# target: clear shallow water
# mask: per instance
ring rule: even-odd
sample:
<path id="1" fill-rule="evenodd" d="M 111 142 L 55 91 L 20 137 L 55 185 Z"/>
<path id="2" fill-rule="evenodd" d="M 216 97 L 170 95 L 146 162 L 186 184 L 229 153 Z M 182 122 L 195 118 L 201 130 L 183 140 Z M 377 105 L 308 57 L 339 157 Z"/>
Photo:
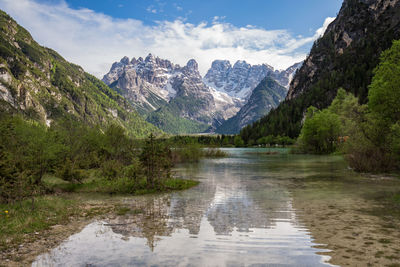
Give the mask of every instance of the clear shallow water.
<path id="1" fill-rule="evenodd" d="M 162 195 L 128 198 L 123 201 L 134 212 L 89 224 L 79 233 L 73 235 L 58 247 L 38 257 L 32 266 L 327 266 L 326 262 L 329 257 L 316 254 L 327 250 L 317 249 L 309 232 L 298 220 L 296 212 L 293 208 L 293 199 L 286 185 L 287 179 L 316 175 L 341 175 L 346 169 L 342 161 L 331 161 L 316 157 L 301 157 L 287 154 L 269 155 L 261 153 L 266 149 L 227 149 L 230 156 L 226 158 L 205 160 L 197 164 L 182 166 L 176 170 L 176 175 L 202 181 L 200 185 L 189 190 Z"/>

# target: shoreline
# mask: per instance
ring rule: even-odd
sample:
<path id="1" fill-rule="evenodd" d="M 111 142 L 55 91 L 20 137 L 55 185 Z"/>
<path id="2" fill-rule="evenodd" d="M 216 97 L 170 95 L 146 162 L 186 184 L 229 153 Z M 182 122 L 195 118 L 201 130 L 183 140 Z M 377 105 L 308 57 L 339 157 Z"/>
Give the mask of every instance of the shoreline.
<path id="1" fill-rule="evenodd" d="M 62 217 L 56 219 L 53 224 L 51 222 L 42 229 L 28 233 L 17 232 L 10 238 L 2 239 L 3 247 L 5 242 L 7 249 L 0 249 L 0 267 L 26 266 L 31 264 L 39 255 L 45 253 L 59 245 L 70 236 L 81 231 L 87 225 L 96 220 L 123 215 L 130 210 L 125 205 L 123 200 L 128 198 L 137 199 L 142 196 L 161 195 L 171 192 L 185 190 L 198 185 L 196 180 L 190 187 L 172 190 L 170 189 L 154 193 L 133 195 L 121 194 L 115 194 L 113 195 L 101 193 L 65 193 L 40 196 L 39 198 L 45 201 L 59 201 L 68 203 L 72 203 L 67 209 L 65 214 L 58 215 Z M 9 218 L 15 214 L 10 211 Z M 7 218 L 0 218 L 0 224 L 2 220 L 7 220 Z M 27 228 L 22 231 L 29 231 Z"/>

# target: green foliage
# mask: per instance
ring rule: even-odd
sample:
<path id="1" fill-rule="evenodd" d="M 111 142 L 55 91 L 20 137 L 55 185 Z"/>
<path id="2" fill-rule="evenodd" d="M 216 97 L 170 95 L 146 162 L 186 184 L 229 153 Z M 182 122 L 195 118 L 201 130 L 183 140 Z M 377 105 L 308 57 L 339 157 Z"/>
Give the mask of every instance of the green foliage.
<path id="1" fill-rule="evenodd" d="M 21 40 L 18 43 L 23 53 L 27 56 L 28 56 L 31 61 L 39 64 L 42 65 L 43 63 L 44 54 L 40 51 L 40 47 L 35 47 Z"/>
<path id="2" fill-rule="evenodd" d="M 66 61 L 57 52 L 41 46 L 34 41 L 30 34 L 5 13 L 0 10 L 0 61 L 6 66 L 2 69 L 11 73 L 14 78 L 10 85 L 7 85 L 17 102 L 17 107 L 24 107 L 25 97 L 29 94 L 29 108 L 7 108 L 8 113 L 18 113 L 23 114 L 37 121 L 51 120 L 53 124 L 68 118 L 94 126 L 99 125 L 102 129 L 106 129 L 110 123 L 115 123 L 126 129 L 129 136 L 144 137 L 153 132 L 160 133 L 159 129 L 148 123 L 134 111 L 134 107 L 123 98 L 98 79 L 84 72 L 82 68 Z M 0 103 L 0 108 L 3 108 L 3 103 Z"/>
<path id="3" fill-rule="evenodd" d="M 139 179 L 142 177 L 144 177 L 144 171 L 140 162 L 138 158 L 136 156 L 132 161 L 130 165 L 126 166 L 124 169 L 124 177 L 126 177 L 132 180 L 136 183 L 138 183 Z"/>
<path id="4" fill-rule="evenodd" d="M 1 165 L 3 174 L 0 181 L 0 191 L 6 190 L 10 193 L 1 194 L 0 202 L 7 202 L 33 196 L 40 192 L 41 181 L 44 174 L 51 169 L 57 158 L 57 155 L 61 152 L 62 146 L 55 141 L 55 136 L 43 126 L 34 122 L 26 122 L 18 117 L 11 118 L 6 117 L 0 121 L 0 147 Z"/>
<path id="5" fill-rule="evenodd" d="M 346 144 L 345 149 L 350 165 L 355 169 L 359 171 L 369 171 L 373 172 L 384 171 L 388 171 L 400 168 L 400 155 L 399 148 L 400 132 L 399 128 L 400 114 L 399 102 L 400 90 L 400 70 L 399 66 L 400 62 L 400 41 L 394 41 L 392 47 L 386 51 L 382 53 L 381 61 L 375 70 L 373 79 L 369 89 L 369 96 L 368 108 L 356 122 L 356 127 L 353 126 L 352 137 Z"/>
<path id="6" fill-rule="evenodd" d="M 369 91 L 369 102 L 365 105 L 360 105 L 356 97 L 350 93 L 346 93 L 344 89 L 339 89 L 335 98 L 329 108 L 319 111 L 311 107 L 308 112 L 299 140 L 300 147 L 306 152 L 320 153 L 325 152 L 332 152 L 335 148 L 340 147 L 352 168 L 357 171 L 370 172 L 376 172 L 389 171 L 400 168 L 400 117 L 399 112 L 400 82 L 398 78 L 400 74 L 400 41 L 394 41 L 392 48 L 382 53 L 381 61 L 376 69 Z M 335 137 L 338 137 L 337 142 L 333 141 Z M 329 135 L 331 138 L 322 138 Z"/>
<path id="7" fill-rule="evenodd" d="M 103 161 L 101 168 L 102 173 L 101 171 L 102 177 L 103 177 L 109 180 L 113 180 L 121 177 L 122 172 L 123 168 L 123 164 L 120 162 L 116 160 L 108 160 L 104 162 Z"/>
<path id="8" fill-rule="evenodd" d="M 285 136 L 279 136 L 267 135 L 269 136 L 262 137 L 257 140 L 257 144 L 260 145 L 266 145 L 271 146 L 276 145 L 280 145 L 284 147 L 288 145 L 293 145 L 295 142 L 295 140 L 289 137 Z"/>
<path id="9" fill-rule="evenodd" d="M 372 113 L 377 115 L 391 124 L 400 120 L 400 41 L 393 41 L 393 46 L 388 50 L 383 52 L 381 56 L 381 61 L 375 70 L 371 85 L 370 84 L 368 98 L 369 100 L 368 105 Z"/>
<path id="10" fill-rule="evenodd" d="M 59 177 L 65 181 L 71 182 L 74 183 L 81 183 L 84 178 L 84 177 L 81 171 L 75 167 L 71 160 L 67 159 L 67 161 L 61 166 L 60 166 L 58 171 L 57 172 L 58 177 Z"/>
<path id="11" fill-rule="evenodd" d="M 202 153 L 204 157 L 209 158 L 222 158 L 227 156 L 228 154 L 228 153 L 219 149 L 215 148 L 209 148 L 205 150 L 204 149 L 203 153 Z"/>
<path id="12" fill-rule="evenodd" d="M 148 114 L 146 120 L 164 131 L 168 133 L 175 134 L 179 134 L 184 133 L 186 134 L 203 132 L 209 128 L 209 126 L 205 124 L 201 123 L 195 121 L 180 117 L 177 111 L 173 109 L 169 106 L 165 106 L 156 111 L 152 112 L 153 113 Z"/>
<path id="13" fill-rule="evenodd" d="M 337 21 L 341 26 L 332 29 L 343 29 L 349 32 L 363 32 L 361 36 L 354 38 L 350 46 L 343 50 L 343 54 L 338 52 L 341 47 L 341 38 L 333 38 L 340 32 L 327 31 L 325 35 L 314 43 L 310 53 L 314 60 L 313 70 L 303 66 L 296 74 L 296 84 L 297 94 L 295 98 L 285 100 L 274 110 L 258 121 L 242 129 L 240 134 L 246 143 L 251 139 L 255 140 L 268 135 L 282 135 L 297 138 L 300 132 L 307 107 L 314 106 L 320 109 L 328 107 L 334 98 L 338 88 L 343 88 L 357 97 L 360 103 L 366 103 L 369 89 L 373 75 L 373 69 L 377 66 L 381 52 L 389 48 L 394 39 L 400 39 L 399 15 L 398 10 L 394 8 L 382 9 L 382 17 L 379 21 L 372 19 L 368 5 L 360 1 L 354 0 L 352 4 L 342 9 Z M 390 79 L 399 79 L 393 74 Z M 309 74 L 313 71 L 313 75 Z"/>
<path id="14" fill-rule="evenodd" d="M 237 147 L 242 147 L 244 146 L 244 142 L 242 138 L 238 135 L 234 137 L 234 145 Z"/>
<path id="15" fill-rule="evenodd" d="M 2 44 L 0 44 L 0 57 L 5 59 L 10 58 L 11 58 L 15 55 L 13 53 L 9 48 Z"/>
<path id="16" fill-rule="evenodd" d="M 202 156 L 203 156 L 201 147 L 199 143 L 195 142 L 187 142 L 189 143 L 181 144 L 177 144 L 178 146 L 173 149 L 172 152 L 172 159 L 173 163 L 192 162 L 198 162 Z"/>
<path id="17" fill-rule="evenodd" d="M 315 107 L 310 107 L 307 112 L 306 119 L 303 126 L 299 139 L 299 144 L 302 150 L 306 152 L 319 154 L 330 153 L 334 152 L 336 148 L 336 144 L 338 139 L 340 135 L 341 127 L 339 116 L 333 113 L 326 109 L 322 111 L 318 111 Z"/>
<path id="18" fill-rule="evenodd" d="M 144 168 L 144 172 L 147 179 L 148 186 L 151 188 L 155 188 L 161 184 L 160 180 L 170 177 L 171 167 L 172 167 L 171 158 L 171 152 L 170 148 L 160 141 L 155 139 L 154 135 L 151 134 L 147 140 L 140 156 L 140 162 Z"/>
<path id="19" fill-rule="evenodd" d="M 15 78 L 19 79 L 23 78 L 27 70 L 27 68 L 23 63 L 18 60 L 16 60 L 11 63 L 10 64 L 9 66 L 12 73 Z"/>
<path id="20" fill-rule="evenodd" d="M 42 196 L 36 198 L 35 203 L 36 208 L 32 211 L 32 204 L 31 200 L 24 200 L 17 203 L 7 204 L 0 204 L 0 211 L 9 210 L 8 218 L 0 218 L 0 250 L 5 251 L 21 243 L 27 235 L 47 229 L 52 225 L 59 224 L 64 224 L 68 222 L 72 216 L 81 211 L 78 207 L 79 201 L 67 198 L 63 196 Z M 29 239 L 33 238 L 29 235 Z"/>
<path id="21" fill-rule="evenodd" d="M 131 191 L 147 188 L 162 189 L 162 181 L 170 177 L 171 159 L 170 150 L 159 141 L 154 139 L 142 148 L 140 141 L 128 137 L 124 128 L 114 124 L 109 125 L 103 133 L 99 127 L 90 127 L 67 118 L 63 121 L 56 123 L 50 128 L 33 121 L 28 121 L 18 116 L 5 116 L 0 118 L 0 203 L 6 203 L 31 198 L 53 188 L 47 188 L 42 179 L 45 174 L 54 174 L 63 180 L 76 185 L 61 190 L 73 191 L 85 186 L 86 170 L 97 169 L 100 176 L 89 180 L 102 180 L 95 182 L 95 187 L 107 186 L 108 190 L 115 188 L 120 191 L 124 184 L 128 186 Z M 138 161 L 140 152 L 142 156 L 142 162 Z M 155 162 L 154 168 L 148 166 Z"/>

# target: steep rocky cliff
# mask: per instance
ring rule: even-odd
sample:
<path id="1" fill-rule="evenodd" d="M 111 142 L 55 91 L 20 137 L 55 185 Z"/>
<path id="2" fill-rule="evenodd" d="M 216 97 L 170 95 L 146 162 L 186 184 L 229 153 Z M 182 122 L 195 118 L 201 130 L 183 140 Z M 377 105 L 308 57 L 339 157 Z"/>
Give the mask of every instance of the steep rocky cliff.
<path id="1" fill-rule="evenodd" d="M 264 78 L 252 92 L 250 97 L 246 104 L 245 104 L 235 116 L 226 121 L 219 127 L 216 130 L 217 133 L 228 134 L 235 134 L 239 133 L 241 128 L 259 119 L 268 113 L 271 109 L 276 108 L 279 104 L 285 97 L 287 92 L 285 87 L 281 86 L 276 80 L 269 76 Z"/>
<path id="2" fill-rule="evenodd" d="M 192 59 L 183 67 L 174 64 L 167 60 L 161 59 L 150 54 L 143 60 L 142 58 L 129 60 L 126 56 L 119 62 L 114 63 L 109 72 L 104 76 L 103 81 L 125 97 L 134 105 L 138 111 L 147 116 L 147 120 L 152 123 L 171 133 L 188 133 L 205 131 L 209 128 L 212 129 L 218 126 L 227 119 L 235 115 L 243 104 L 242 100 L 235 98 L 211 88 L 204 84 L 201 76 L 198 70 L 198 65 L 196 61 Z"/>
<path id="3" fill-rule="evenodd" d="M 230 96 L 248 100 L 253 90 L 265 77 L 269 76 L 276 80 L 280 85 L 288 88 L 293 75 L 302 63 L 297 63 L 287 69 L 282 71 L 276 70 L 273 67 L 266 64 L 258 65 L 251 65 L 244 61 L 237 61 L 232 67 L 228 60 L 215 60 L 205 76 L 204 77 L 204 82 L 211 87 L 219 91 L 226 93 Z"/>
<path id="4" fill-rule="evenodd" d="M 380 53 L 390 47 L 394 39 L 400 39 L 400 0 L 345 0 L 337 17 L 328 27 L 322 38 L 316 41 L 303 65 L 298 71 L 290 85 L 289 91 L 285 101 L 275 110 L 251 126 L 244 128 L 240 135 L 247 140 L 253 139 L 255 140 L 262 136 L 270 134 L 295 137 L 299 134 L 305 110 L 311 105 L 321 108 L 327 107 L 335 96 L 338 88 L 342 87 L 358 96 L 361 102 L 367 102 L 368 86 L 371 81 L 373 70 L 377 65 Z"/>
<path id="5" fill-rule="evenodd" d="M 108 73 L 103 77 L 103 81 L 130 101 L 140 113 L 146 116 L 148 121 L 170 133 L 189 133 L 205 131 L 212 132 L 228 119 L 233 117 L 249 99 L 254 89 L 266 76 L 270 76 L 280 84 L 287 87 L 295 71 L 300 67 L 302 63 L 298 63 L 285 70 L 279 71 L 266 64 L 253 66 L 243 61 L 237 61 L 232 67 L 229 61 L 223 60 L 217 60 L 213 62 L 211 67 L 204 78 L 200 76 L 196 60 L 190 60 L 186 66 L 182 67 L 164 59 L 149 54 L 145 59 L 141 58 L 131 60 L 127 57 L 122 58 L 119 62 L 115 62 Z M 260 114 L 265 115 L 270 110 L 269 105 L 275 107 L 276 103 L 272 102 L 264 107 L 254 107 L 255 110 L 265 109 Z M 259 114 L 253 117 L 260 118 Z M 283 88 L 286 95 L 287 89 Z"/>

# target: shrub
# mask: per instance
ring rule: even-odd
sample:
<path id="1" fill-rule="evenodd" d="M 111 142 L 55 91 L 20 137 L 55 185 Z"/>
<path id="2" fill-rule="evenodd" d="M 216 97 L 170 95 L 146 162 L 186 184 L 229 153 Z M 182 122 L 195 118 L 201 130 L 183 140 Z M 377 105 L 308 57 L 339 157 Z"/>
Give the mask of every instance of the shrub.
<path id="1" fill-rule="evenodd" d="M 81 183 L 84 178 L 84 177 L 81 171 L 75 168 L 74 164 L 68 159 L 67 160 L 64 165 L 60 167 L 57 173 L 60 178 L 66 181 L 68 181 L 74 183 Z"/>
<path id="2" fill-rule="evenodd" d="M 147 180 L 147 184 L 149 188 L 155 188 L 162 185 L 162 180 L 170 177 L 172 165 L 171 158 L 171 151 L 169 147 L 155 138 L 152 133 L 147 140 L 145 145 L 140 156 L 140 161 L 144 169 L 144 172 Z"/>
<path id="3" fill-rule="evenodd" d="M 235 147 L 242 147 L 244 146 L 244 142 L 240 135 L 238 135 L 234 137 L 234 143 Z"/>
<path id="4" fill-rule="evenodd" d="M 226 157 L 228 154 L 225 152 L 219 149 L 215 148 L 210 148 L 203 150 L 203 153 L 202 153 L 204 157 L 213 158 L 217 158 Z"/>
<path id="5" fill-rule="evenodd" d="M 101 173 L 103 177 L 109 180 L 112 180 L 121 177 L 123 166 L 121 163 L 121 162 L 114 160 L 110 160 L 103 162 L 103 163 L 101 167 Z"/>
<path id="6" fill-rule="evenodd" d="M 339 116 L 330 112 L 330 111 L 326 109 L 322 111 L 320 111 L 313 107 L 310 107 L 307 112 L 306 118 L 298 140 L 299 146 L 304 152 L 314 153 L 318 154 L 331 153 L 335 151 L 338 138 L 340 136 L 340 132 L 341 126 Z"/>

